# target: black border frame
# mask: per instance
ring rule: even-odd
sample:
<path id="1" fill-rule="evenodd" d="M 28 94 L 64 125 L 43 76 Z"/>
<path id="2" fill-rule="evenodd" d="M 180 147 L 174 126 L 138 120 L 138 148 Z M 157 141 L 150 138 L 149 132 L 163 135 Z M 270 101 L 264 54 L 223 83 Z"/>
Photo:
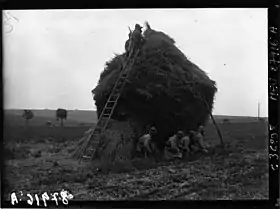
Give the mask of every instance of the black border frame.
<path id="1" fill-rule="evenodd" d="M 277 198 L 279 207 L 280 207 L 279 202 L 279 120 L 279 90 L 280 50 L 280 44 L 279 40 L 280 36 L 280 18 L 279 14 L 280 8 L 279 9 L 279 3 L 268 8 L 268 79 L 269 77 L 268 86 L 269 84 L 268 90 L 269 102 L 268 100 L 269 108 L 269 141 L 268 145 L 269 155 L 269 199 L 277 204 Z"/>
<path id="2" fill-rule="evenodd" d="M 223 208 L 227 207 L 232 208 L 240 207 L 253 208 L 280 208 L 279 199 L 277 204 L 277 198 L 279 198 L 279 122 L 280 113 L 279 108 L 279 92 L 280 44 L 280 10 L 278 0 L 266 1 L 233 1 L 213 1 L 205 3 L 203 1 L 197 2 L 193 1 L 181 2 L 172 1 L 172 4 L 161 1 L 160 4 L 145 4 L 143 1 L 139 2 L 130 2 L 122 3 L 118 1 L 99 1 L 101 2 L 87 1 L 72 2 L 70 1 L 53 3 L 50 1 L 36 1 L 32 2 L 22 1 L 15 2 L 2 0 L 0 3 L 2 10 L 23 9 L 106 9 L 129 8 L 202 8 L 226 8 L 230 7 L 241 8 L 268 8 L 268 70 L 269 82 L 268 86 L 269 104 L 269 123 L 268 127 L 269 131 L 269 143 L 268 147 L 269 153 L 269 200 L 224 201 L 138 201 L 107 201 L 103 202 L 89 201 L 70 201 L 68 206 L 59 205 L 59 207 L 71 207 L 94 208 L 98 207 L 109 208 L 147 208 L 151 207 L 168 208 L 187 207 L 185 206 L 212 208 Z M 1 191 L 1 206 L 7 208 L 20 208 L 24 207 L 31 208 L 39 208 L 35 206 L 31 206 L 26 203 L 21 202 L 14 206 L 7 201 L 3 201 L 3 195 Z M 1 115 L 3 119 L 3 90 L 1 95 L 2 107 Z M 55 206 L 53 202 L 48 202 L 48 206 Z M 3 168 L 3 163 L 1 160 L 1 168 Z M 1 182 L 3 181 L 3 175 L 1 175 Z M 277 169 L 273 170 L 276 165 L 278 165 Z M 274 156 L 277 154 L 278 158 Z M 1 79 L 2 87 L 3 83 Z M 3 184 L 1 183 L 1 189 Z M 3 70 L 3 61 L 2 68 Z M 2 45 L 1 46 L 2 53 Z"/>

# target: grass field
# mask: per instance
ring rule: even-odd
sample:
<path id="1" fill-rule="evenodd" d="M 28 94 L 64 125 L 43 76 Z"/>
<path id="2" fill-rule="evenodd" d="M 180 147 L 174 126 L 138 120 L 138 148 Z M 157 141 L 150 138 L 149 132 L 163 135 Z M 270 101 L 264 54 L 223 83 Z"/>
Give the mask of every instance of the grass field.
<path id="1" fill-rule="evenodd" d="M 95 171 L 96 166 L 80 164 L 70 158 L 74 143 L 82 137 L 84 132 L 96 121 L 96 113 L 91 113 L 84 117 L 85 112 L 73 111 L 66 122 L 64 128 L 59 127 L 49 128 L 45 126 L 45 121 L 53 119 L 55 123 L 54 111 L 42 113 L 35 112 L 35 117 L 31 120 L 27 129 L 24 126 L 24 121 L 20 116 L 22 111 L 11 111 L 5 113 L 5 127 L 4 131 L 5 155 L 4 192 L 5 198 L 9 199 L 11 192 L 19 192 L 35 194 L 58 192 L 64 189 L 69 190 L 76 199 L 99 200 L 118 199 L 116 200 L 151 199 L 156 200 L 165 199 L 268 199 L 268 169 L 267 146 L 268 138 L 266 121 L 257 122 L 256 118 L 231 117 L 229 123 L 221 123 L 225 117 L 216 116 L 218 124 L 223 136 L 226 146 L 226 150 L 223 154 L 218 147 L 220 140 L 213 124 L 209 123 L 205 131 L 205 141 L 211 148 L 208 154 L 193 156 L 189 160 L 169 162 L 155 162 L 151 160 L 137 159 L 127 162 L 120 162 L 110 167 L 109 173 L 99 173 Z"/>

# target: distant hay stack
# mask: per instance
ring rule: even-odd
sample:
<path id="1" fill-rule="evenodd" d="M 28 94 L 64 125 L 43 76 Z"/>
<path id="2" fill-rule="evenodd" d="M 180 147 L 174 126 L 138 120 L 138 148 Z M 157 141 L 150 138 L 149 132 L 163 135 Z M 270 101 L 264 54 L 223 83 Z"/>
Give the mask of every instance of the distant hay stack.
<path id="1" fill-rule="evenodd" d="M 111 141 L 104 152 L 104 156 L 114 151 L 121 139 L 120 134 L 126 135 L 124 141 L 127 146 L 123 146 L 115 155 L 120 156 L 122 152 L 129 157 L 134 143 L 131 139 L 133 134 L 138 137 L 143 133 L 148 125 L 153 124 L 157 129 L 156 141 L 160 149 L 163 148 L 165 142 L 169 136 L 180 129 L 186 132 L 206 123 L 209 118 L 209 113 L 203 101 L 195 97 L 191 89 L 195 86 L 195 93 L 206 101 L 211 112 L 212 110 L 214 101 L 214 97 L 217 90 L 215 81 L 211 80 L 204 71 L 187 59 L 185 55 L 175 46 L 175 41 L 167 35 L 162 32 L 152 30 L 147 23 L 147 30 L 143 33 L 146 41 L 130 72 L 128 80 L 120 97 L 112 117 L 115 121 L 110 129 L 105 132 L 105 139 Z M 98 118 L 106 103 L 122 69 L 125 58 L 125 54 L 120 54 L 107 62 L 104 70 L 101 74 L 98 84 L 92 91 L 97 109 Z"/>

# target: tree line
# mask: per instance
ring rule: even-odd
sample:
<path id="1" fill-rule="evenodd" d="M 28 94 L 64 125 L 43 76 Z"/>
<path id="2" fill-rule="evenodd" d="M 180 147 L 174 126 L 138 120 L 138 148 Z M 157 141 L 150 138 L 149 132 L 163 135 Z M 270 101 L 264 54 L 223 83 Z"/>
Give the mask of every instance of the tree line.
<path id="1" fill-rule="evenodd" d="M 64 125 L 64 120 L 68 119 L 67 118 L 67 115 L 68 113 L 66 109 L 59 108 L 56 110 L 56 114 L 55 116 L 57 121 L 61 120 L 60 121 L 60 126 L 63 127 Z M 22 118 L 26 119 L 25 120 L 25 126 L 28 127 L 29 121 L 34 118 L 35 115 L 34 114 L 32 110 L 28 110 L 26 109 L 23 111 Z"/>

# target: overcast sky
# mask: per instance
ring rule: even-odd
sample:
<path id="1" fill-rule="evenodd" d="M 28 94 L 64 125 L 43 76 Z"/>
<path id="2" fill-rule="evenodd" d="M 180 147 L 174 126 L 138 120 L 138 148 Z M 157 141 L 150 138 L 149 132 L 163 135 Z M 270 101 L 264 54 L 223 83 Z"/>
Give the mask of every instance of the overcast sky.
<path id="1" fill-rule="evenodd" d="M 174 38 L 180 50 L 203 70 L 207 72 L 211 79 L 217 82 L 218 91 L 215 101 L 214 114 L 225 115 L 250 116 L 257 116 L 257 105 L 259 100 L 261 105 L 260 116 L 267 116 L 268 112 L 267 91 L 268 80 L 267 57 L 267 9 L 191 9 L 153 10 L 31 10 L 5 11 L 6 15 L 4 29 L 4 102 L 5 108 L 18 108 L 55 109 L 59 108 L 74 109 L 95 109 L 91 91 L 96 85 L 105 62 L 112 58 L 114 53 L 124 53 L 124 45 L 128 35 L 128 26 L 134 27 L 135 23 L 143 24 L 147 20 L 153 29 L 162 31 Z"/>

